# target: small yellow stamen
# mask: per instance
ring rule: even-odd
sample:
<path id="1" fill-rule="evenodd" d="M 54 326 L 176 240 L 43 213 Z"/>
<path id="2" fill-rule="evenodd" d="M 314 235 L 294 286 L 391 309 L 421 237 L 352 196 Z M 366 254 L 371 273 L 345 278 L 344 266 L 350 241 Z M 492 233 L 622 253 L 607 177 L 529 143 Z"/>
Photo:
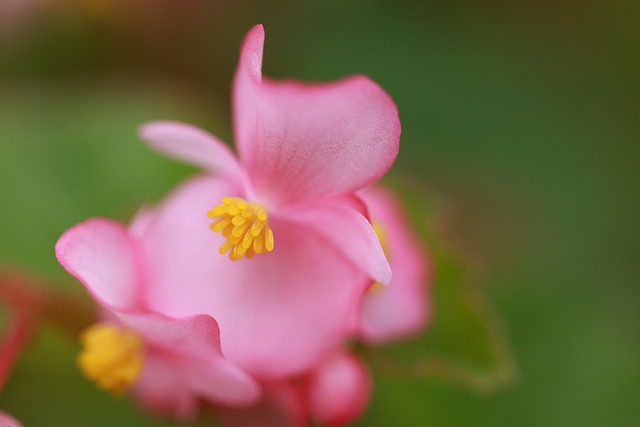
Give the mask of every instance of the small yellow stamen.
<path id="1" fill-rule="evenodd" d="M 385 255 L 389 260 L 390 257 L 390 251 L 388 246 L 387 233 L 385 228 L 378 220 L 372 221 L 372 226 L 380 242 L 382 248 Z M 369 294 L 376 294 L 382 291 L 387 287 L 378 282 L 374 282 L 370 287 L 368 291 Z"/>
<path id="2" fill-rule="evenodd" d="M 256 254 L 271 252 L 274 248 L 274 240 L 273 231 L 269 228 L 267 210 L 258 204 L 247 202 L 241 198 L 231 197 L 224 197 L 221 204 L 208 211 L 209 218 L 218 219 L 209 226 L 213 232 L 221 232 L 227 240 L 220 248 L 220 254 L 229 253 L 229 257 L 233 260 L 238 260 L 245 256 L 250 259 Z"/>
<path id="3" fill-rule="evenodd" d="M 84 375 L 97 383 L 100 388 L 107 390 L 116 395 L 121 395 L 137 380 L 142 369 L 144 358 L 144 347 L 140 338 L 132 331 L 115 326 L 107 322 L 92 325 L 82 331 L 79 340 L 84 347 L 78 356 L 77 362 Z"/>

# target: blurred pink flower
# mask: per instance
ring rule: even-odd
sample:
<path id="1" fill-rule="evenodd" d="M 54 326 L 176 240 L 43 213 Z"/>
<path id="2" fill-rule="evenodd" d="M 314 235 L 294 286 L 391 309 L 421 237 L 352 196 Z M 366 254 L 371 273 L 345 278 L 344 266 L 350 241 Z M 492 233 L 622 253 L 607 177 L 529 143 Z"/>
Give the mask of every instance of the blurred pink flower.
<path id="1" fill-rule="evenodd" d="M 307 405 L 301 388 L 297 382 L 292 379 L 287 379 L 282 381 L 262 384 L 263 390 L 262 398 L 254 405 L 247 408 L 238 409 L 226 408 L 218 408 L 221 424 L 227 427 L 308 427 L 310 422 Z"/>
<path id="2" fill-rule="evenodd" d="M 379 186 L 369 188 L 359 193 L 369 209 L 371 220 L 379 236 L 394 274 L 391 284 L 385 287 L 374 284 L 364 298 L 361 312 L 360 335 L 367 342 L 378 344 L 409 337 L 415 334 L 425 327 L 431 315 L 431 307 L 429 291 L 431 274 L 429 258 L 401 204 L 390 190 Z"/>
<path id="3" fill-rule="evenodd" d="M 388 284 L 392 274 L 375 233 L 365 215 L 366 209 L 354 192 L 375 182 L 389 169 L 397 154 L 401 128 L 395 103 L 380 87 L 362 75 L 330 83 L 318 84 L 270 80 L 261 76 L 264 33 L 262 26 L 252 28 L 244 41 L 233 87 L 234 128 L 240 160 L 219 139 L 195 127 L 175 122 L 153 122 L 142 127 L 141 135 L 151 146 L 168 155 L 208 169 L 211 174 L 184 183 L 159 207 L 144 236 L 143 245 L 150 267 L 147 294 L 149 307 L 176 317 L 205 313 L 214 317 L 219 324 L 224 356 L 261 380 L 276 380 L 311 369 L 350 332 L 362 295 L 373 280 Z"/>
<path id="4" fill-rule="evenodd" d="M 222 417 L 226 427 L 308 427 L 313 421 L 327 427 L 337 427 L 346 425 L 358 418 L 369 403 L 371 392 L 371 382 L 368 371 L 359 359 L 343 350 L 339 350 L 325 358 L 316 366 L 302 376 L 275 383 L 265 384 L 263 397 L 256 405 L 241 409 L 221 409 Z"/>
<path id="5" fill-rule="evenodd" d="M 172 415 L 178 418 L 188 418 L 194 415 L 198 397 L 227 405 L 244 405 L 252 403 L 259 397 L 259 386 L 251 377 L 223 357 L 221 352 L 218 324 L 210 315 L 201 315 L 171 317 L 157 304 L 152 311 L 147 304 L 152 287 L 149 282 L 151 265 L 143 252 L 144 243 L 137 233 L 146 226 L 147 216 L 141 215 L 129 231 L 118 223 L 104 219 L 92 219 L 75 226 L 63 234 L 56 244 L 56 255 L 60 263 L 73 275 L 81 281 L 105 313 L 105 321 L 87 328 L 80 337 L 85 348 L 77 359 L 84 373 L 103 387 L 119 395 L 132 385 L 140 402 L 153 411 Z"/>
<path id="6" fill-rule="evenodd" d="M 15 418 L 3 411 L 0 411 L 0 426 L 5 427 L 23 427 L 21 423 L 16 420 Z"/>

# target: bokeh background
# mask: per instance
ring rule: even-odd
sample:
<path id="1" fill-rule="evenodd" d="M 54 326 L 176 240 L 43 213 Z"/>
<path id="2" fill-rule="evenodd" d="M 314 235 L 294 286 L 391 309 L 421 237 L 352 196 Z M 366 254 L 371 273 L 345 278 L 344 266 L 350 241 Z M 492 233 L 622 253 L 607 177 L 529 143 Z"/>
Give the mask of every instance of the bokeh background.
<path id="1" fill-rule="evenodd" d="M 67 227 L 94 215 L 127 220 L 140 204 L 157 200 L 191 170 L 155 155 L 138 141 L 135 127 L 147 120 L 167 118 L 196 123 L 231 142 L 229 91 L 240 42 L 250 26 L 263 22 L 267 33 L 264 72 L 271 76 L 323 81 L 363 72 L 381 84 L 398 103 L 403 124 L 402 151 L 392 173 L 393 179 L 410 184 L 412 197 L 438 207 L 432 226 L 489 297 L 519 373 L 492 392 L 480 392 L 436 376 L 416 380 L 375 369 L 375 396 L 370 409 L 356 425 L 449 426 L 637 426 L 640 422 L 640 294 L 638 279 L 640 151 L 640 4 L 632 1 L 567 0 L 524 2 L 497 0 L 412 1 L 352 0 L 303 1 L 297 0 L 0 0 L 0 262 L 54 280 L 61 291 L 81 295 L 83 290 L 60 269 L 52 253 L 55 240 Z M 113 399 L 82 378 L 74 363 L 77 345 L 73 337 L 45 324 L 0 395 L 0 406 L 31 426 L 165 426 L 140 414 L 127 399 Z M 411 351 L 426 351 L 417 341 Z"/>

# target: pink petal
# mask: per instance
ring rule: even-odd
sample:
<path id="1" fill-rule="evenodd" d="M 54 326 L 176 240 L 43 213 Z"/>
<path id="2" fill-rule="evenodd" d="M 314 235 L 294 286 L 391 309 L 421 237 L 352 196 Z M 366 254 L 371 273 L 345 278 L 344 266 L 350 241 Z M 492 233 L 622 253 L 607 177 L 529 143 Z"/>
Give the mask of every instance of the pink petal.
<path id="1" fill-rule="evenodd" d="M 347 258 L 358 268 L 365 272 L 370 278 L 383 284 L 388 284 L 391 280 L 391 270 L 376 234 L 368 220 L 359 212 L 353 209 L 351 205 L 340 200 L 338 204 L 327 202 L 321 205 L 316 205 L 305 208 L 300 207 L 287 216 L 287 220 L 303 223 L 309 229 L 313 229 Z"/>
<path id="2" fill-rule="evenodd" d="M 216 172 L 226 174 L 232 177 L 237 177 L 241 175 L 240 168 L 232 151 L 221 140 L 201 129 L 184 123 L 167 121 L 158 121 L 145 124 L 139 130 L 140 136 L 146 143 L 159 152 L 175 159 Z"/>
<path id="3" fill-rule="evenodd" d="M 123 310 L 132 310 L 139 306 L 139 294 L 141 290 L 140 265 L 138 250 L 138 243 L 130 237 L 125 227 L 118 223 L 107 219 L 96 218 L 88 220 L 73 227 L 65 232 L 58 241 L 55 248 L 57 259 L 67 271 L 81 281 L 87 289 L 102 305 Z"/>
<path id="4" fill-rule="evenodd" d="M 259 386 L 250 376 L 224 358 L 221 354 L 219 329 L 215 320 L 206 314 L 180 319 L 173 319 L 151 314 L 134 314 L 116 313 L 122 322 L 138 332 L 149 344 L 151 351 L 161 351 L 172 357 L 175 368 L 180 373 L 182 381 L 191 393 L 215 402 L 231 405 L 246 405 L 256 401 L 260 393 Z"/>
<path id="5" fill-rule="evenodd" d="M 142 407 L 152 414 L 159 415 L 182 421 L 194 420 L 197 413 L 198 401 L 185 385 L 180 371 L 176 369 L 176 365 L 164 354 L 156 352 L 148 352 L 146 357 L 143 371 L 140 378 L 135 386 L 135 397 Z"/>
<path id="6" fill-rule="evenodd" d="M 22 427 L 22 424 L 15 419 L 15 418 L 3 411 L 0 411 L 0 426 L 5 427 Z"/>
<path id="7" fill-rule="evenodd" d="M 274 81 L 261 78 L 261 70 L 264 33 L 262 26 L 256 26 L 248 34 L 243 45 L 233 88 L 234 125 L 237 146 L 246 169 L 258 194 L 271 201 L 281 203 L 296 202 L 352 192 L 376 181 L 389 169 L 399 152 L 400 124 L 396 106 L 388 94 L 366 76 L 356 76 L 330 83 L 307 84 L 294 81 Z"/>
<path id="8" fill-rule="evenodd" d="M 242 45 L 238 67 L 234 77 L 233 86 L 232 103 L 233 119 L 236 147 L 242 155 L 252 150 L 253 142 L 261 138 L 259 132 L 257 102 L 254 98 L 256 89 L 260 87 L 262 76 L 261 71 L 264 40 L 264 29 L 262 25 L 256 25 L 249 31 Z"/>
<path id="9" fill-rule="evenodd" d="M 149 205 L 143 205 L 135 214 L 131 220 L 128 227 L 129 234 L 135 239 L 139 239 L 143 237 L 148 227 L 155 216 L 153 207 Z"/>
<path id="10" fill-rule="evenodd" d="M 358 359 L 351 355 L 345 353 L 332 356 L 310 374 L 307 385 L 307 393 L 310 410 L 313 416 L 324 425 L 331 427 L 343 426 L 357 419 L 365 410 L 370 400 L 371 390 L 371 381 L 367 369 Z"/>
<path id="11" fill-rule="evenodd" d="M 430 260 L 425 250 L 420 243 L 409 221 L 408 216 L 403 210 L 399 202 L 390 191 L 378 187 L 365 190 L 361 195 L 369 207 L 373 221 L 377 221 L 384 228 L 389 258 L 394 275 L 391 284 L 387 287 L 370 292 L 364 297 L 361 320 L 361 335 L 367 342 L 380 343 L 411 336 L 425 327 L 431 312 L 431 303 L 428 295 L 430 274 Z"/>
<path id="12" fill-rule="evenodd" d="M 224 407 L 221 412 L 225 427 L 308 427 L 308 415 L 301 393 L 291 381 L 277 384 L 271 384 L 265 387 L 265 392 L 262 398 L 256 405 L 238 410 L 230 410 Z"/>
<path id="13" fill-rule="evenodd" d="M 307 226 L 274 219 L 270 223 L 276 237 L 276 247 L 273 252 L 234 262 L 217 251 L 225 239 L 218 233 L 210 232 L 206 211 L 224 196 L 240 195 L 230 184 L 218 179 L 200 178 L 182 185 L 159 209 L 158 215 L 144 238 L 145 251 L 150 262 L 157 267 L 151 272 L 148 299 L 152 309 L 177 317 L 206 313 L 215 318 L 220 325 L 222 349 L 227 358 L 258 378 L 279 378 L 308 369 L 347 334 L 347 324 L 358 307 L 361 296 L 369 282 L 363 274 Z"/>

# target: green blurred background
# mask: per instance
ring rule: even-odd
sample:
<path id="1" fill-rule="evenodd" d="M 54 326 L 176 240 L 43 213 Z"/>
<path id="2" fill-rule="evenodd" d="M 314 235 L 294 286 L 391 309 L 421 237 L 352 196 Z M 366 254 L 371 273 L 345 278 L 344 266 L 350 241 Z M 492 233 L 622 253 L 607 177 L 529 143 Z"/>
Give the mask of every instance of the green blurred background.
<path id="1" fill-rule="evenodd" d="M 398 103 L 403 124 L 402 152 L 391 174 L 412 182 L 414 198 L 437 199 L 440 220 L 434 225 L 487 292 L 503 325 L 520 372 L 517 380 L 493 393 L 477 393 L 439 378 L 407 379 L 376 370 L 375 399 L 358 425 L 501 426 L 640 426 L 640 322 L 638 276 L 640 145 L 640 7 L 638 2 L 578 0 L 523 2 L 495 0 L 437 2 L 362 0 L 343 1 L 151 0 L 22 0 L 20 11 L 0 3 L 0 262 L 56 279 L 65 292 L 83 292 L 58 266 L 52 252 L 56 239 L 67 227 L 94 215 L 127 220 L 141 203 L 157 200 L 191 170 L 155 155 L 136 139 L 136 126 L 147 120 L 169 118 L 198 124 L 231 142 L 229 103 L 230 84 L 242 36 L 253 24 L 264 23 L 267 32 L 264 72 L 271 76 L 323 81 L 362 72 L 380 83 Z M 30 426 L 63 426 L 164 425 L 144 418 L 128 400 L 116 400 L 83 379 L 73 363 L 77 348 L 74 339 L 46 325 L 17 367 L 0 398 L 0 406 Z M 425 350 L 416 342 L 413 352 Z"/>

